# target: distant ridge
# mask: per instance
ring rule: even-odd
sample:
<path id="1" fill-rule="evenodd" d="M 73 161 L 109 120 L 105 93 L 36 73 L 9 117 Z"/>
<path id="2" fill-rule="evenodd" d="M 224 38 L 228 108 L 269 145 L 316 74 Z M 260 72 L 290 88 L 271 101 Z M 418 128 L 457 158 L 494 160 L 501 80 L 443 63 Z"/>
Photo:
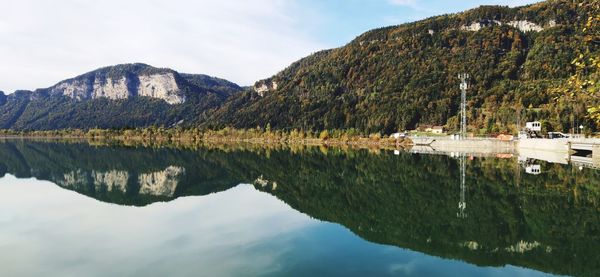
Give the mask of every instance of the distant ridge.
<path id="1" fill-rule="evenodd" d="M 168 68 L 156 68 L 145 64 L 135 63 L 104 67 L 60 82 L 48 88 L 31 91 L 18 91 L 9 95 L 0 92 L 0 128 L 44 130 L 70 128 L 114 128 L 158 126 L 173 126 L 177 125 L 190 126 L 198 123 L 208 109 L 217 107 L 231 95 L 243 90 L 238 85 L 222 79 L 196 74 L 181 74 Z"/>

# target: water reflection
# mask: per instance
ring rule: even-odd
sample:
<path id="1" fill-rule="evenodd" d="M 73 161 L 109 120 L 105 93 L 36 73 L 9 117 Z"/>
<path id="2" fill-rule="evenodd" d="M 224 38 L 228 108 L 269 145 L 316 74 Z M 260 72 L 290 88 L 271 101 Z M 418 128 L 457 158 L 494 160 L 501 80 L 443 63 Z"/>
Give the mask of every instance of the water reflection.
<path id="1" fill-rule="evenodd" d="M 185 196 L 204 195 L 220 192 L 200 199 L 218 199 L 223 202 L 217 207 L 196 207 L 211 212 L 198 214 L 185 213 L 165 226 L 181 226 L 191 222 L 224 217 L 233 219 L 217 226 L 247 228 L 246 223 L 235 224 L 234 215 L 239 212 L 238 198 L 230 198 L 229 193 L 240 191 L 239 183 L 254 184 L 241 194 L 269 196 L 256 202 L 279 200 L 310 217 L 304 217 L 283 205 L 276 208 L 259 206 L 248 211 L 260 215 L 269 211 L 286 211 L 285 215 L 268 222 L 257 220 L 262 227 L 296 226 L 298 231 L 286 230 L 279 235 L 271 234 L 277 241 L 302 240 L 304 245 L 314 245 L 316 252 L 331 249 L 314 243 L 328 234 L 347 238 L 339 242 L 358 245 L 366 252 L 359 258 L 372 255 L 388 262 L 366 264 L 352 272 L 369 273 L 369 266 L 387 267 L 389 272 L 403 273 L 409 266 L 403 263 L 393 267 L 392 260 L 417 254 L 421 265 L 426 256 L 387 247 L 355 241 L 340 228 L 316 223 L 312 218 L 340 224 L 367 241 L 400 247 L 447 259 L 458 259 L 479 266 L 502 266 L 509 264 L 557 274 L 596 276 L 600 273 L 597 265 L 600 260 L 600 173 L 591 169 L 538 161 L 543 170 L 540 175 L 520 174 L 527 171 L 515 159 L 475 158 L 383 152 L 354 151 L 312 148 L 291 151 L 287 149 L 258 149 L 232 150 L 225 148 L 205 148 L 193 151 L 166 148 L 94 147 L 87 144 L 43 143 L 23 141 L 0 142 L 0 170 L 21 178 L 35 177 L 105 202 L 123 205 L 145 206 L 146 216 L 162 211 L 165 205 L 177 207 L 186 203 L 184 199 L 158 205 L 148 205 Z M 272 272 L 297 273 L 315 263 L 312 273 L 328 270 L 341 270 L 339 266 L 322 264 L 291 250 L 277 255 L 292 261 L 303 260 L 302 267 L 285 264 Z M 471 268 L 464 273 L 490 274 L 495 271 L 490 268 Z M 177 245 L 195 245 L 185 236 L 171 239 Z M 435 265 L 441 269 L 449 265 L 450 261 L 435 259 Z M 273 247 L 273 241 L 267 246 L 264 241 L 251 239 L 257 247 Z M 99 217 L 108 219 L 103 224 L 115 224 L 110 213 L 104 213 Z M 143 229 L 131 230 L 111 230 L 115 235 L 124 232 L 144 233 Z M 92 226 L 83 229 L 103 228 L 93 219 L 87 219 Z M 409 273 L 427 273 L 425 268 L 418 267 Z M 501 267 L 503 273 L 508 274 L 515 267 Z M 217 229 L 198 231 L 204 234 L 214 234 Z M 238 236 L 240 231 L 229 230 L 226 234 Z M 301 217 L 297 225 L 286 220 Z M 343 255 L 342 246 L 331 255 Z M 209 249 L 195 249 L 189 253 L 200 253 Z M 11 199 L 21 199 L 11 194 L 18 192 L 7 192 Z M 99 235 L 89 240 L 102 240 Z M 375 253 L 396 253 L 390 256 Z M 72 209 L 83 203 L 73 203 Z M 275 249 L 290 249 L 280 245 Z M 10 208 L 3 200 L 3 208 Z M 222 236 L 214 240 L 227 240 Z M 137 223 L 144 224 L 147 218 Z"/>
<path id="2" fill-rule="evenodd" d="M 466 208 L 466 195 L 465 197 L 466 191 L 466 155 L 460 155 L 459 159 L 460 165 L 460 200 L 458 206 L 459 210 L 457 214 L 457 217 L 461 218 L 465 218 L 467 217 Z"/>
<path id="3" fill-rule="evenodd" d="M 282 256 L 289 252 L 297 235 L 314 229 L 316 224 L 303 215 L 292 211 L 283 203 L 268 195 L 258 192 L 249 185 L 242 185 L 220 194 L 214 194 L 209 197 L 191 197 L 172 202 L 147 206 L 142 209 L 101 204 L 82 197 L 73 197 L 73 193 L 50 184 L 23 179 L 17 180 L 9 176 L 0 181 L 0 206 L 6 218 L 0 217 L 0 272 L 2 276 L 191 276 L 199 275 L 212 276 L 229 276 L 243 272 L 247 275 L 256 275 L 275 272 Z"/>

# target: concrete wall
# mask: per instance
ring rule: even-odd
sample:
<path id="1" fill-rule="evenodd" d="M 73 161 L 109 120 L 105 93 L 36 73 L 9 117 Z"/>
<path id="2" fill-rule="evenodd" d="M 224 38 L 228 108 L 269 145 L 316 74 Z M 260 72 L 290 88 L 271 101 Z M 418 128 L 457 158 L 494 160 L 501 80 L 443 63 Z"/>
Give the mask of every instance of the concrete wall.
<path id="1" fill-rule="evenodd" d="M 439 140 L 435 140 L 431 143 L 431 147 L 439 151 L 455 151 L 462 152 L 466 150 L 469 151 L 485 152 L 496 153 L 510 153 L 514 152 L 514 146 L 515 146 L 513 141 L 503 141 L 495 139 L 480 139 L 452 140 L 445 140 L 441 139 Z"/>
<path id="2" fill-rule="evenodd" d="M 531 150 L 548 151 L 555 152 L 562 152 L 569 153 L 569 145 L 567 139 L 522 139 L 518 141 L 518 148 L 520 153 L 522 149 Z"/>
<path id="3" fill-rule="evenodd" d="M 593 166 L 598 167 L 600 167 L 600 145 L 594 145 L 593 147 L 592 158 Z"/>

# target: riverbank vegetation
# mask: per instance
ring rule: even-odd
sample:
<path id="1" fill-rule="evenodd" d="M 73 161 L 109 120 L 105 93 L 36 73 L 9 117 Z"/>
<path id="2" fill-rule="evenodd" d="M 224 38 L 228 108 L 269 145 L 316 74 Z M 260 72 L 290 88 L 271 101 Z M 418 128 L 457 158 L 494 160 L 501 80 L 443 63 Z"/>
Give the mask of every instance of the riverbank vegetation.
<path id="1" fill-rule="evenodd" d="M 258 144 L 293 144 L 316 145 L 339 145 L 385 147 L 408 145 L 412 142 L 408 139 L 383 137 L 380 133 L 367 134 L 361 133 L 355 129 L 341 130 L 324 130 L 319 132 L 294 129 L 289 131 L 279 130 L 271 130 L 268 125 L 267 128 L 239 129 L 225 128 L 218 130 L 213 130 L 194 128 L 171 128 L 157 127 L 126 129 L 71 129 L 38 131 L 0 130 L 0 137 L 9 138 L 62 138 L 66 139 L 75 138 L 98 140 L 111 140 L 129 142 L 136 142 L 166 144 L 171 143 L 182 144 L 217 143 L 233 143 L 240 142 Z"/>

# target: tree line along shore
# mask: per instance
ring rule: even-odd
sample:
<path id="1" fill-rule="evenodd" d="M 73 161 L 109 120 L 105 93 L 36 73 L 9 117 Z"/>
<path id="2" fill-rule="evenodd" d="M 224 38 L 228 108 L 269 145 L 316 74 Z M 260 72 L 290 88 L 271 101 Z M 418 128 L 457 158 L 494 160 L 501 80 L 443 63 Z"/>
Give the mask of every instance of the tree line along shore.
<path id="1" fill-rule="evenodd" d="M 266 128 L 241 129 L 225 128 L 216 130 L 193 128 L 171 128 L 157 127 L 126 129 L 92 129 L 86 130 L 80 129 L 44 130 L 16 130 L 4 129 L 0 131 L 0 138 L 30 138 L 108 140 L 127 142 L 134 142 L 156 144 L 179 144 L 188 145 L 208 143 L 237 143 L 270 144 L 313 145 L 349 146 L 364 147 L 379 147 L 384 148 L 405 146 L 413 144 L 408 138 L 395 138 L 383 136 L 379 133 L 365 134 L 355 129 L 314 131 L 293 129 L 289 130 L 271 130 L 268 125 Z"/>

